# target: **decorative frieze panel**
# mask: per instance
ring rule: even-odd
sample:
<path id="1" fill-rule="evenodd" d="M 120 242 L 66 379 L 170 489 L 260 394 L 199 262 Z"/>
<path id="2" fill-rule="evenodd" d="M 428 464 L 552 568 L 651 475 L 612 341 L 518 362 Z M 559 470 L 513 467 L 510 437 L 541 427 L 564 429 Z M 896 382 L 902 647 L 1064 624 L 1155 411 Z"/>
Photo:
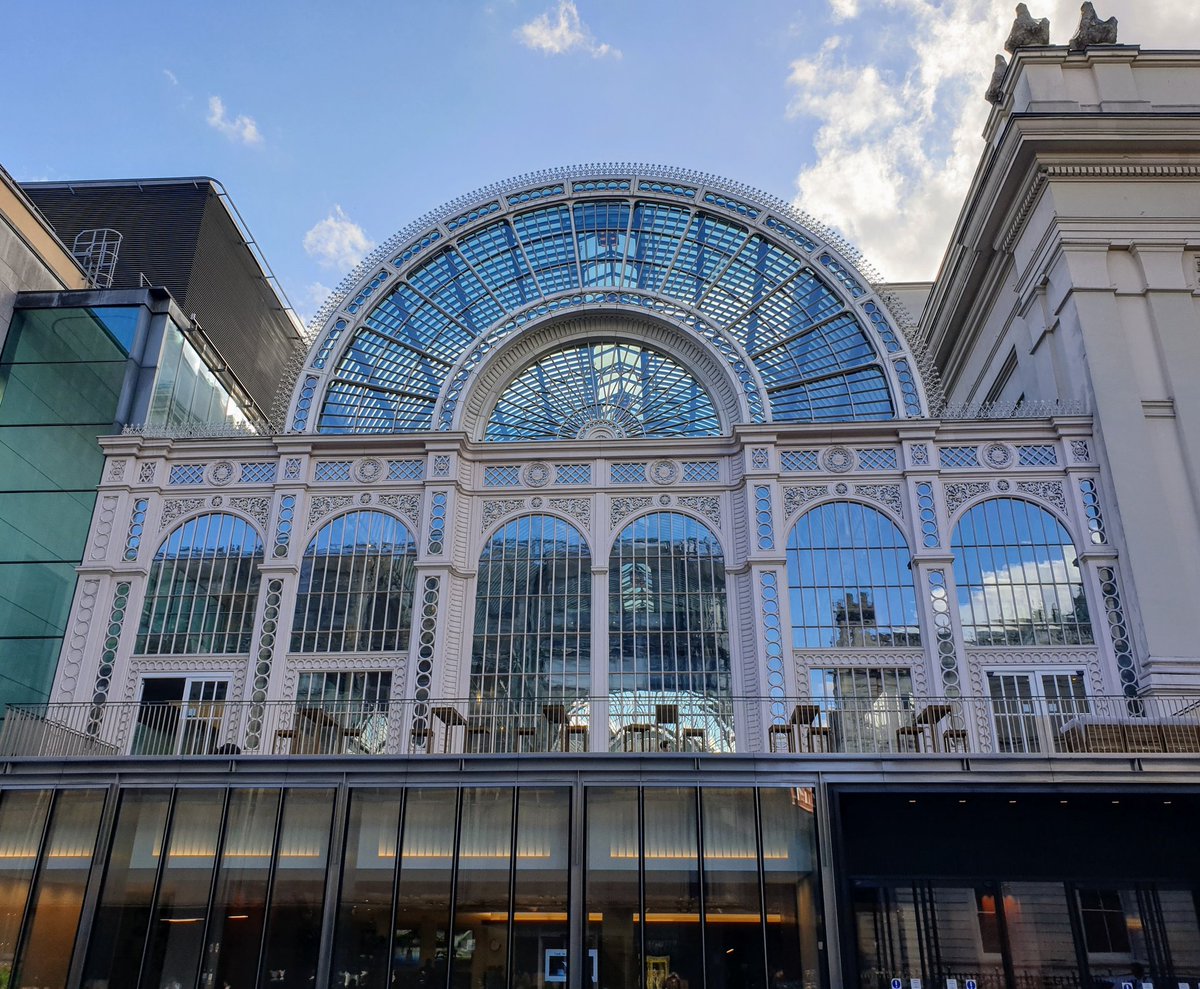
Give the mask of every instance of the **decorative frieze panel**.
<path id="1" fill-rule="evenodd" d="M 592 511 L 592 503 L 590 498 L 550 498 L 547 504 L 550 508 L 571 516 L 581 523 L 581 528 L 585 531 L 591 527 Z"/>
<path id="2" fill-rule="evenodd" d="M 990 491 L 991 487 L 990 482 L 984 481 L 972 481 L 968 482 L 948 482 L 944 486 L 947 511 L 951 516 L 965 503 Z"/>
<path id="3" fill-rule="evenodd" d="M 139 484 L 148 484 L 153 483 L 156 473 L 157 464 L 153 461 L 145 461 L 140 464 L 138 478 Z"/>
<path id="4" fill-rule="evenodd" d="M 380 505 L 394 509 L 409 525 L 412 530 L 419 528 L 420 510 L 420 495 L 413 493 L 402 493 L 400 494 L 386 494 L 380 495 L 378 501 Z"/>
<path id="5" fill-rule="evenodd" d="M 1057 481 L 1020 481 L 1015 484 L 1018 491 L 1042 500 L 1049 504 L 1065 515 L 1067 511 L 1066 502 L 1062 483 Z"/>
<path id="6" fill-rule="evenodd" d="M 682 507 L 688 508 L 706 517 L 715 526 L 719 528 L 721 521 L 720 499 L 715 496 L 682 496 L 677 499 L 677 504 Z"/>
<path id="7" fill-rule="evenodd" d="M 828 495 L 829 491 L 828 485 L 787 486 L 783 490 L 785 517 L 789 519 L 810 502 L 821 497 Z"/>
<path id="8" fill-rule="evenodd" d="M 168 499 L 164 503 L 159 525 L 160 531 L 167 529 L 179 518 L 187 514 L 202 508 L 205 503 L 203 498 L 183 498 L 181 499 Z"/>
<path id="9" fill-rule="evenodd" d="M 499 520 L 522 509 L 525 503 L 523 499 L 491 499 L 483 501 L 481 531 L 489 529 Z"/>
<path id="10" fill-rule="evenodd" d="M 269 526 L 271 506 L 271 498 L 263 496 L 257 497 L 235 497 L 230 499 L 230 506 L 235 509 L 244 513 L 256 521 L 264 533 L 268 530 Z"/>
<path id="11" fill-rule="evenodd" d="M 611 503 L 611 526 L 616 527 L 621 520 L 634 513 L 651 505 L 653 500 L 647 496 L 635 496 L 633 497 L 614 498 Z"/>
<path id="12" fill-rule="evenodd" d="M 903 518 L 903 501 L 900 486 L 896 484 L 862 484 L 854 486 L 853 490 L 856 495 L 876 501 L 893 511 L 898 517 Z"/>
<path id="13" fill-rule="evenodd" d="M 342 495 L 323 495 L 313 496 L 310 502 L 308 518 L 308 527 L 312 528 L 316 522 L 328 515 L 342 508 L 348 507 L 354 503 L 354 496 L 347 494 Z"/>

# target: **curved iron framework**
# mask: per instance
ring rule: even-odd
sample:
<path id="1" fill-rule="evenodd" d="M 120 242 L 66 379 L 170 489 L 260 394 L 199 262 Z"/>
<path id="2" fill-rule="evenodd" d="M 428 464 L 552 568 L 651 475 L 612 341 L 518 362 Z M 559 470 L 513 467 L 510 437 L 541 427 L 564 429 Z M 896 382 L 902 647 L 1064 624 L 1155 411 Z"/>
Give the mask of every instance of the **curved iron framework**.
<path id="1" fill-rule="evenodd" d="M 456 428 L 447 382 L 462 378 L 465 356 L 504 327 L 548 319 L 566 307 L 635 307 L 659 299 L 684 316 L 673 319 L 684 333 L 727 335 L 735 355 L 730 364 L 758 417 L 795 421 L 879 420 L 925 413 L 922 378 L 926 376 L 881 300 L 857 269 L 858 258 L 826 231 L 762 194 L 711 177 L 639 165 L 544 173 L 535 189 L 515 182 L 485 190 L 477 201 L 460 200 L 400 243 L 399 235 L 359 270 L 355 290 L 343 292 L 307 358 L 308 370 L 295 385 L 289 424 L 293 431 L 368 433 Z"/>

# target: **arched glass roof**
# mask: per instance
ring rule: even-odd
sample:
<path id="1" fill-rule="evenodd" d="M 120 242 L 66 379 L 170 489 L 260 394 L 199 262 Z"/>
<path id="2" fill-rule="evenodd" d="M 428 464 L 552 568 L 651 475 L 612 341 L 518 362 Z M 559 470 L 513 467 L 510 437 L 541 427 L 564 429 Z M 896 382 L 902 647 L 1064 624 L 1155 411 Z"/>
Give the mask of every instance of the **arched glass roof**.
<path id="1" fill-rule="evenodd" d="M 711 177 L 639 165 L 545 173 L 497 186 L 432 215 L 375 253 L 324 313 L 324 324 L 296 390 L 291 425 L 294 430 L 365 433 L 455 428 L 454 408 L 473 367 L 507 334 L 572 307 L 650 309 L 721 351 L 739 380 L 754 418 L 814 422 L 885 419 L 923 414 L 923 400 L 916 363 L 884 304 L 848 259 L 853 253 L 779 202 Z M 531 417 L 546 397 L 525 392 Z M 505 415 L 516 421 L 516 409 L 506 406 Z"/>
<path id="2" fill-rule="evenodd" d="M 692 374 L 669 357 L 639 346 L 614 342 L 589 342 L 547 353 L 517 376 L 504 391 L 489 418 L 485 436 L 488 441 L 634 437 L 707 436 L 720 434 L 720 421 L 710 396 Z"/>

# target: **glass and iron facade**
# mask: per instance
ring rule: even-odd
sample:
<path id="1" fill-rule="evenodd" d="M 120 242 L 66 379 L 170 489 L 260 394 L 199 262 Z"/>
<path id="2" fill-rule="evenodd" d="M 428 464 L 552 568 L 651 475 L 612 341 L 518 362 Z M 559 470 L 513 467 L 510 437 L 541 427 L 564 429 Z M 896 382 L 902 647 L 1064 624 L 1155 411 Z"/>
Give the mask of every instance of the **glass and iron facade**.
<path id="1" fill-rule="evenodd" d="M 1097 873 L 1063 860 L 1033 874 L 1000 857 L 971 873 L 970 857 L 874 859 L 862 849 L 888 839 L 846 818 L 892 819 L 913 848 L 939 847 L 938 820 L 907 811 L 934 789 L 968 802 L 1028 791 L 1050 809 L 1049 783 L 1076 774 L 1139 801 L 1137 763 L 1191 765 L 1200 754 L 1200 705 L 1185 692 L 1151 695 L 1139 685 L 1135 595 L 1122 574 L 1121 531 L 1090 417 L 1072 410 L 1006 420 L 948 415 L 918 338 L 847 247 L 783 203 L 706 175 L 626 166 L 559 171 L 496 186 L 426 217 L 381 247 L 324 310 L 295 379 L 285 423 L 263 435 L 124 436 L 103 441 L 106 466 L 50 704 L 9 707 L 0 734 L 0 752 L 34 776 L 45 759 L 105 767 L 91 851 L 103 872 L 82 863 L 74 954 L 37 986 L 299 985 L 676 989 L 966 983 L 1012 989 L 1051 977 L 1081 988 L 1125 965 L 1181 981 L 1200 978 L 1186 948 L 1198 873 L 1140 860 Z M 24 985 L 37 915 L 21 905 L 10 963 Z M 82 777 L 49 801 L 35 848 L 48 847 L 58 800 L 89 790 Z M 1028 920 L 1049 930 L 1041 969 L 1030 963 Z M 130 759 L 141 771 L 136 787 L 110 776 Z M 32 866 L 20 896 L 34 905 L 41 867 Z M 1190 807 L 1178 774 L 1162 798 Z M 893 805 L 891 784 L 922 791 Z"/>

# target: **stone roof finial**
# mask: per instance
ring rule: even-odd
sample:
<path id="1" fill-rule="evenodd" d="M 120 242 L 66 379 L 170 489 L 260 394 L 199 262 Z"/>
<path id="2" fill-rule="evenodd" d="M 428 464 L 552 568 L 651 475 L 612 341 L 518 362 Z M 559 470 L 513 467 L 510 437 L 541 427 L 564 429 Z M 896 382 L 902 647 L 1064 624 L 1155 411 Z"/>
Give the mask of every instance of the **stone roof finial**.
<path id="1" fill-rule="evenodd" d="M 995 59 L 995 67 L 987 90 L 984 97 L 989 103 L 998 104 L 1003 101 L 1003 80 L 1007 70 L 1008 62 L 1002 54 L 996 54 Z"/>
<path id="2" fill-rule="evenodd" d="M 1073 52 L 1082 52 L 1092 45 L 1109 45 L 1117 43 L 1118 20 L 1115 16 L 1102 21 L 1096 13 L 1092 2 L 1088 0 L 1081 5 L 1081 18 L 1077 31 L 1068 43 L 1068 51 Z"/>
<path id="3" fill-rule="evenodd" d="M 1031 15 L 1025 2 L 1016 5 L 1016 17 L 1009 35 L 1004 46 L 1008 52 L 1014 53 L 1020 48 L 1034 46 L 1049 46 L 1049 18 L 1034 19 Z"/>

